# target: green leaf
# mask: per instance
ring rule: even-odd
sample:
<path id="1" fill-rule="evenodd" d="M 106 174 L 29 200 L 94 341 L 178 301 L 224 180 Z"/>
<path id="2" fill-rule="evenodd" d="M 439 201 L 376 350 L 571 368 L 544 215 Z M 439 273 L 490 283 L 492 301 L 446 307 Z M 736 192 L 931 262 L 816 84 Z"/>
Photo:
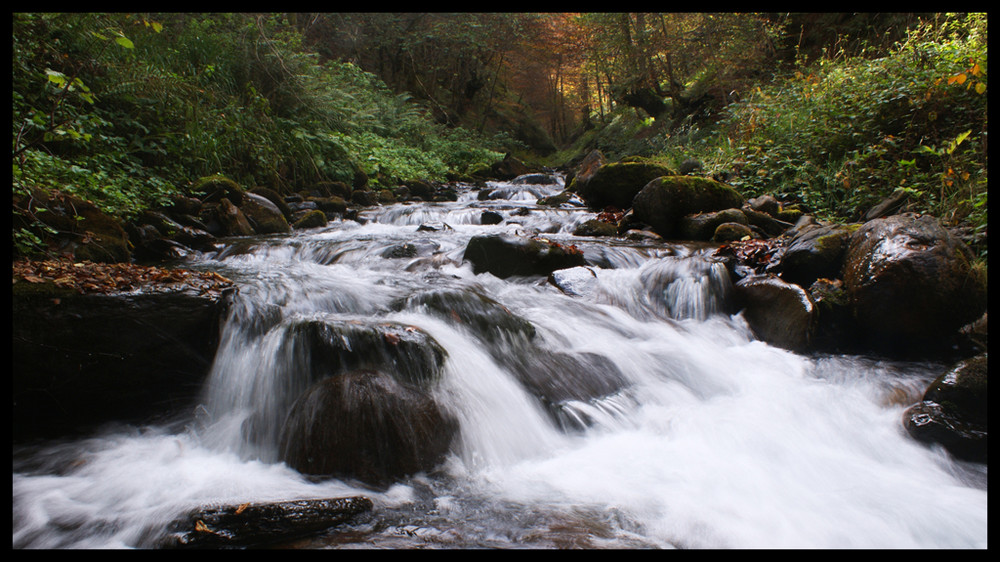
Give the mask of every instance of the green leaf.
<path id="1" fill-rule="evenodd" d="M 124 36 L 120 36 L 115 39 L 116 43 L 125 48 L 130 49 L 134 49 L 134 43 Z"/>

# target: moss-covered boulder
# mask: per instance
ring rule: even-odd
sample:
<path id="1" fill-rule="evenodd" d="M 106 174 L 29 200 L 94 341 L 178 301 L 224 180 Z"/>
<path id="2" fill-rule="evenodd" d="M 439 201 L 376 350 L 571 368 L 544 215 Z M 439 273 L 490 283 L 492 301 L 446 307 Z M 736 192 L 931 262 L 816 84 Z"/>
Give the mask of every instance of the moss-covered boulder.
<path id="1" fill-rule="evenodd" d="M 213 175 L 200 178 L 195 181 L 192 187 L 192 192 L 200 195 L 201 200 L 206 203 L 217 203 L 222 199 L 226 199 L 235 206 L 240 206 L 243 202 L 244 191 L 238 183 L 231 179 L 222 175 Z"/>
<path id="2" fill-rule="evenodd" d="M 907 213 L 868 221 L 852 235 L 846 251 L 843 278 L 852 311 L 864 336 L 874 348 L 889 352 L 915 353 L 922 354 L 943 345 L 946 340 L 956 335 L 961 327 L 979 318 L 986 309 L 987 288 L 985 271 L 973 265 L 973 255 L 966 245 L 949 233 L 934 217 Z"/>
<path id="3" fill-rule="evenodd" d="M 323 211 L 317 209 L 309 211 L 305 211 L 303 215 L 294 222 L 293 227 L 296 230 L 322 227 L 327 224 L 327 216 Z"/>
<path id="4" fill-rule="evenodd" d="M 609 206 L 624 209 L 630 207 L 637 193 L 655 178 L 674 175 L 675 171 L 658 164 L 647 162 L 620 162 L 603 165 L 585 182 L 578 179 L 574 182 L 573 189 L 591 208 L 601 210 Z"/>
<path id="5" fill-rule="evenodd" d="M 263 197 L 269 201 L 279 209 L 287 221 L 291 222 L 292 218 L 292 211 L 282 196 L 275 191 L 269 188 L 258 186 L 250 190 L 250 193 Z"/>
<path id="6" fill-rule="evenodd" d="M 711 238 L 711 242 L 724 243 L 742 240 L 753 236 L 753 232 L 750 227 L 745 224 L 738 222 L 725 222 L 717 226 Z"/>
<path id="7" fill-rule="evenodd" d="M 742 207 L 744 198 L 733 188 L 712 179 L 694 176 L 663 176 L 654 179 L 639 190 L 631 204 L 636 218 L 647 224 L 656 232 L 667 239 L 674 239 L 680 235 L 680 219 L 686 215 Z"/>

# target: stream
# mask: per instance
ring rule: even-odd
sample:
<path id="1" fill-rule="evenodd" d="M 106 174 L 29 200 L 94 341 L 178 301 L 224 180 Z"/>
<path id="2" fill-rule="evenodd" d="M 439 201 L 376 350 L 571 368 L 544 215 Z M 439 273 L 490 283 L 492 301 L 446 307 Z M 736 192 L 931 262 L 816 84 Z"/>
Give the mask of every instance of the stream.
<path id="1" fill-rule="evenodd" d="M 170 522 L 201 505 L 365 495 L 375 503 L 370 515 L 313 537 L 288 542 L 283 548 L 595 549 L 888 548 L 987 548 L 987 467 L 955 461 L 945 451 L 914 442 L 902 427 L 902 414 L 946 366 L 859 356 L 800 355 L 756 341 L 741 315 L 725 313 L 729 287 L 711 256 L 713 246 L 574 237 L 574 227 L 596 215 L 582 206 L 542 207 L 535 201 L 563 190 L 561 177 L 550 184 L 490 182 L 491 198 L 480 200 L 474 187 L 458 185 L 458 201 L 401 203 L 363 209 L 358 220 L 332 220 L 325 227 L 282 235 L 230 240 L 220 252 L 189 257 L 183 267 L 215 271 L 235 281 L 240 288 L 199 403 L 169 424 L 110 427 L 85 439 L 38 444 L 13 451 L 13 548 L 154 548 Z M 287 405 L 277 398 L 289 390 L 283 376 L 295 359 L 281 352 L 279 330 L 292 319 L 315 318 L 399 322 L 429 333 L 448 353 L 433 399 L 459 423 L 458 435 L 441 466 L 377 490 L 353 481 L 309 479 L 278 460 L 273 442 L 248 442 L 241 428 L 250 416 L 267 429 L 280 425 Z M 428 289 L 473 289 L 534 325 L 540 353 L 555 352 L 610 360 L 627 382 L 622 392 L 596 400 L 564 404 L 564 415 L 585 422 L 571 428 L 553 418 L 477 337 L 454 322 L 417 307 L 398 307 L 399 300 Z M 501 278 L 474 271 L 462 255 L 471 237 L 494 233 L 540 237 L 580 248 L 591 265 L 581 278 L 560 288 L 541 276 Z M 502 224 L 481 224 L 484 209 L 502 214 Z M 673 280 L 662 285 L 649 283 L 650 278 Z"/>

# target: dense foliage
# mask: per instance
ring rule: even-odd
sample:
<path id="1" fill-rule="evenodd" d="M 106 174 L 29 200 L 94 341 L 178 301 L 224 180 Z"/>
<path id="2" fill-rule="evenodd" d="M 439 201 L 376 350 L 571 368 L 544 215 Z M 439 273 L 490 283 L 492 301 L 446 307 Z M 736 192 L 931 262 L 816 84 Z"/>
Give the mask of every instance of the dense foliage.
<path id="1" fill-rule="evenodd" d="M 749 196 L 769 192 L 800 203 L 823 219 L 854 220 L 890 194 L 902 192 L 910 210 L 929 213 L 970 232 L 978 255 L 986 257 L 987 195 L 987 19 L 985 14 L 488 13 L 128 14 L 45 13 L 13 15 L 13 187 L 16 198 L 40 189 L 75 193 L 125 218 L 189 188 L 197 178 L 220 173 L 245 186 L 263 185 L 285 193 L 327 179 L 391 188 L 409 179 L 441 180 L 491 164 L 507 152 L 553 166 L 570 165 L 596 147 L 612 160 L 639 155 L 675 166 L 690 158 L 702 162 L 702 172 L 722 177 Z M 37 217 L 15 222 L 15 245 L 28 249 L 37 239 Z"/>
<path id="2" fill-rule="evenodd" d="M 280 16 L 241 14 L 13 14 L 13 188 L 15 197 L 30 197 L 38 191 L 58 190 L 85 198 L 115 215 L 127 217 L 185 191 L 200 177 L 221 173 L 248 187 L 262 185 L 287 193 L 324 179 L 354 182 L 360 175 L 372 186 L 394 187 L 398 181 L 412 179 L 441 180 L 496 161 L 508 147 L 468 131 L 450 130 L 430 120 L 422 106 L 404 94 L 392 93 L 377 77 L 348 62 L 323 61 L 302 47 L 302 34 Z M 15 233 L 15 248 L 30 251 L 45 223 L 15 207 Z"/>

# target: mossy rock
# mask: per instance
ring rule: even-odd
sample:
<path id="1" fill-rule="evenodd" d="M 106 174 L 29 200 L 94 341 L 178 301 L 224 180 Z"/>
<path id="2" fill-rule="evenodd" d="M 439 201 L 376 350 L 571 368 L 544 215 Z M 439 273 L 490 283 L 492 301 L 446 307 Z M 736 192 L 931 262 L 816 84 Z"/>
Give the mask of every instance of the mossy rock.
<path id="1" fill-rule="evenodd" d="M 658 177 L 642 187 L 632 202 L 633 212 L 638 220 L 648 225 L 658 234 L 669 240 L 680 234 L 679 220 L 686 215 L 743 207 L 743 196 L 733 188 L 712 179 L 703 177 L 670 175 Z"/>
<path id="2" fill-rule="evenodd" d="M 327 219 L 326 214 L 322 211 L 317 209 L 315 210 L 307 211 L 303 216 L 294 222 L 293 227 L 295 229 L 300 229 L 317 228 L 325 226 L 327 223 Z"/>
<path id="3" fill-rule="evenodd" d="M 724 223 L 738 223 L 744 225 L 749 224 L 745 215 L 740 209 L 735 208 L 688 215 L 681 218 L 679 227 L 680 235 L 685 240 L 708 240 L 712 238 L 718 227 Z"/>
<path id="4" fill-rule="evenodd" d="M 676 172 L 662 165 L 648 162 L 617 162 L 601 166 L 587 182 L 577 184 L 574 189 L 587 203 L 593 209 L 603 209 L 609 206 L 624 209 L 630 207 L 636 194 L 655 178 L 663 176 L 673 176 Z"/>
<path id="5" fill-rule="evenodd" d="M 259 195 L 248 193 L 244 197 L 244 202 L 240 209 L 250 222 L 256 232 L 260 234 L 290 233 L 291 228 L 281 210 L 269 200 Z"/>
<path id="6" fill-rule="evenodd" d="M 213 175 L 200 178 L 194 182 L 192 189 L 193 193 L 203 194 L 201 200 L 207 203 L 216 203 L 224 198 L 229 200 L 233 205 L 238 206 L 242 205 L 244 198 L 244 191 L 238 183 L 231 179 L 222 175 Z"/>
<path id="7" fill-rule="evenodd" d="M 617 234 L 618 228 L 616 224 L 611 223 L 595 219 L 591 219 L 577 226 L 573 234 L 577 236 L 591 236 L 589 237 L 614 236 Z"/>

